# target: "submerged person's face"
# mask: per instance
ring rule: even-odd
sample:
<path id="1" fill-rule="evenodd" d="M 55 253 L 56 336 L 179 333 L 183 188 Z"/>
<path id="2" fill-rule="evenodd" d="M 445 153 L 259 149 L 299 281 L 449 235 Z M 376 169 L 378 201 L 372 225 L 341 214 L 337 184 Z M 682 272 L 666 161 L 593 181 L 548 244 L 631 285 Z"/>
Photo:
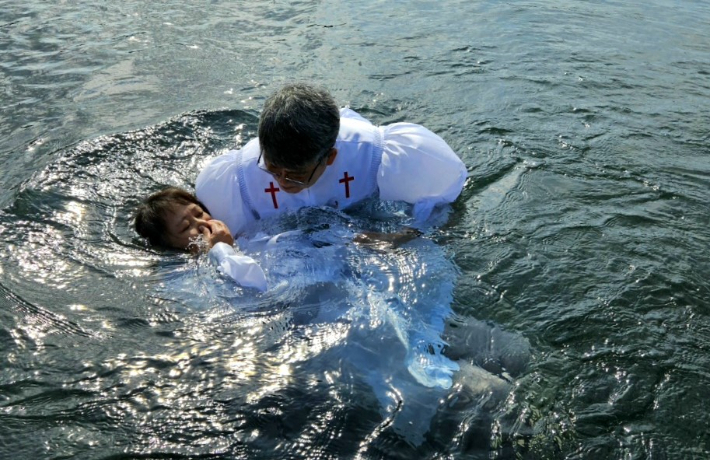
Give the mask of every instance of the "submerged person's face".
<path id="1" fill-rule="evenodd" d="M 194 252 L 199 251 L 199 246 L 194 242 L 203 234 L 204 228 L 210 229 L 208 222 L 213 218 L 197 204 L 192 203 L 188 204 L 177 204 L 164 216 L 165 220 L 167 235 L 167 240 L 173 248 L 187 250 Z"/>

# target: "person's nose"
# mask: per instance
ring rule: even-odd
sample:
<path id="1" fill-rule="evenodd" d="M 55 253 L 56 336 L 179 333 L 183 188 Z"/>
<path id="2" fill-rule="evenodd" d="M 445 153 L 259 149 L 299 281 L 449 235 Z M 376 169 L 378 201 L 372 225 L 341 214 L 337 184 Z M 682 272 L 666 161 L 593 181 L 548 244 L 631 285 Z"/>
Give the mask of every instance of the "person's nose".
<path id="1" fill-rule="evenodd" d="M 283 171 L 278 173 L 273 173 L 272 175 L 277 182 L 281 187 L 286 187 L 290 185 L 290 182 L 286 179 L 286 175 Z"/>
<path id="2" fill-rule="evenodd" d="M 195 217 L 194 220 L 194 224 L 199 228 L 200 226 L 207 225 L 207 222 L 211 219 L 208 217 L 205 216 L 201 217 Z"/>
<path id="3" fill-rule="evenodd" d="M 281 170 L 274 172 L 275 171 L 271 171 L 272 176 L 280 183 L 284 181 L 286 176 L 286 173 L 282 170 Z"/>
<path id="4" fill-rule="evenodd" d="M 287 181 L 285 175 L 280 175 L 282 176 L 277 176 L 276 179 L 278 183 L 282 188 L 284 187 L 288 187 L 294 185 Z"/>

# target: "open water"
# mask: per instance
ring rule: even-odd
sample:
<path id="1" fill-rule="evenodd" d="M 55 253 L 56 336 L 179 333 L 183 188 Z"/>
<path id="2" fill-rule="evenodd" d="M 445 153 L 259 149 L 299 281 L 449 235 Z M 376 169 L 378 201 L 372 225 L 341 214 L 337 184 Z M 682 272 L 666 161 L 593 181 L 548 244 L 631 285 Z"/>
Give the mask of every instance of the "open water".
<path id="1" fill-rule="evenodd" d="M 0 9 L 0 459 L 245 458 L 352 458 L 697 459 L 710 457 L 710 262 L 710 4 L 705 1 L 527 1 L 417 0 L 144 2 L 3 0 Z M 337 98 L 379 125 L 404 120 L 423 124 L 446 139 L 467 164 L 471 177 L 446 226 L 426 237 L 446 251 L 457 268 L 452 308 L 459 316 L 529 342 L 532 355 L 524 370 L 508 378 L 505 392 L 484 389 L 473 398 L 446 396 L 423 442 L 413 442 L 389 425 L 369 387 L 311 363 L 287 384 L 275 361 L 262 378 L 243 383 L 255 360 L 241 344 L 243 330 L 218 315 L 195 311 L 159 292 L 166 263 L 178 270 L 192 262 L 147 251 L 129 229 L 132 209 L 142 196 L 166 184 L 190 186 L 207 158 L 254 137 L 262 100 L 283 82 L 313 81 L 329 88 Z M 288 325 L 269 334 L 288 334 Z"/>

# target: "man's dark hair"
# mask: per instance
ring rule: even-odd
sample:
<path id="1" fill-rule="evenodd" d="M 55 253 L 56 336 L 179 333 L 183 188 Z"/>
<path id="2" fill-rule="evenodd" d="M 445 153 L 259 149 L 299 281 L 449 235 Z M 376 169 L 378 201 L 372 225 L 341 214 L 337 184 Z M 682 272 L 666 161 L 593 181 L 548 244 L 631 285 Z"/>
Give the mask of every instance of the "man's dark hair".
<path id="1" fill-rule="evenodd" d="M 180 188 L 176 187 L 168 187 L 160 191 L 152 194 L 143 201 L 137 208 L 134 218 L 134 227 L 136 232 L 142 237 L 148 240 L 151 245 L 166 248 L 172 247 L 167 238 L 166 220 L 165 219 L 167 213 L 171 211 L 177 205 L 184 205 L 195 204 L 199 206 L 207 213 L 207 208 L 197 199 L 195 195 Z"/>
<path id="2" fill-rule="evenodd" d="M 267 99 L 260 117 L 258 134 L 261 150 L 268 162 L 275 166 L 293 170 L 298 170 L 323 158 L 335 144 L 340 126 L 340 118 L 338 106 L 327 90 L 306 84 L 290 84 L 283 87 Z"/>

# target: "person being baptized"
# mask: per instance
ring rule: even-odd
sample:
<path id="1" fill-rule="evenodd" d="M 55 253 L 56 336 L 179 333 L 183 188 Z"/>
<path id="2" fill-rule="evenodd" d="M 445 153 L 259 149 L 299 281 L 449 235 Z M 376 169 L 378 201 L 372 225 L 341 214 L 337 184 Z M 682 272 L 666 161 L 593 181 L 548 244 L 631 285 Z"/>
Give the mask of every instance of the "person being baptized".
<path id="1" fill-rule="evenodd" d="M 234 240 L 228 227 L 222 222 L 212 218 L 205 206 L 192 193 L 177 187 L 168 187 L 149 196 L 138 206 L 134 218 L 134 228 L 139 235 L 147 240 L 150 245 L 159 248 L 186 251 L 196 254 L 207 251 L 211 261 L 217 266 L 219 271 L 235 280 L 239 285 L 265 291 L 267 287 L 266 277 L 261 267 L 253 258 L 237 253 L 233 246 Z"/>
<path id="2" fill-rule="evenodd" d="M 405 433 L 415 444 L 420 443 L 442 401 L 448 405 L 458 401 L 477 401 L 484 395 L 495 393 L 494 402 L 503 401 L 515 376 L 523 373 L 529 358 L 529 345 L 524 338 L 479 321 L 452 316 L 451 304 L 455 271 L 432 242 L 425 239 L 414 240 L 420 233 L 409 229 L 391 233 L 358 233 L 349 228 L 342 232 L 337 225 L 320 224 L 315 218 L 313 225 L 325 233 L 294 230 L 290 220 L 265 223 L 261 228 L 277 234 L 244 238 L 244 249 L 264 263 L 264 268 L 254 259 L 235 250 L 235 237 L 225 223 L 211 217 L 206 207 L 191 192 L 175 187 L 169 187 L 147 197 L 136 210 L 134 225 L 136 232 L 153 247 L 199 253 L 206 252 L 219 271 L 235 280 L 241 286 L 266 291 L 268 286 L 264 270 L 269 273 L 273 292 L 283 288 L 279 281 L 294 274 L 313 275 L 309 267 L 310 259 L 297 258 L 293 244 L 304 244 L 303 254 L 310 254 L 318 264 L 335 273 L 337 263 L 330 246 L 319 244 L 325 242 L 349 241 L 370 246 L 374 251 L 355 251 L 356 256 L 346 258 L 353 279 L 344 288 L 352 300 L 343 304 L 356 307 L 336 314 L 333 321 L 346 320 L 361 326 L 350 328 L 343 346 L 347 349 L 348 363 L 360 370 L 380 402 L 383 416 L 396 418 L 392 425 L 395 431 Z M 418 280 L 426 273 L 428 283 L 437 286 L 428 294 L 420 294 Z M 402 253 L 386 251 L 410 241 Z M 409 275 L 400 280 L 394 274 L 399 268 Z M 312 286 L 323 288 L 317 275 Z M 317 244 L 308 246 L 308 239 L 314 236 Z M 326 312 L 339 302 L 326 303 Z M 321 323 L 333 315 L 317 318 Z"/>
<path id="3" fill-rule="evenodd" d="M 267 290 L 267 281 L 263 270 L 253 258 L 236 252 L 234 245 L 234 239 L 229 228 L 221 221 L 212 218 L 204 204 L 200 202 L 194 194 L 177 187 L 168 187 L 149 196 L 138 206 L 134 218 L 134 230 L 153 247 L 186 251 L 196 254 L 207 251 L 211 261 L 217 266 L 219 271 L 235 280 L 240 286 L 255 288 L 263 292 Z M 357 233 L 352 239 L 356 243 L 367 245 L 380 249 L 395 248 L 421 235 L 416 229 L 406 228 L 402 231 L 390 233 L 370 232 Z"/>

